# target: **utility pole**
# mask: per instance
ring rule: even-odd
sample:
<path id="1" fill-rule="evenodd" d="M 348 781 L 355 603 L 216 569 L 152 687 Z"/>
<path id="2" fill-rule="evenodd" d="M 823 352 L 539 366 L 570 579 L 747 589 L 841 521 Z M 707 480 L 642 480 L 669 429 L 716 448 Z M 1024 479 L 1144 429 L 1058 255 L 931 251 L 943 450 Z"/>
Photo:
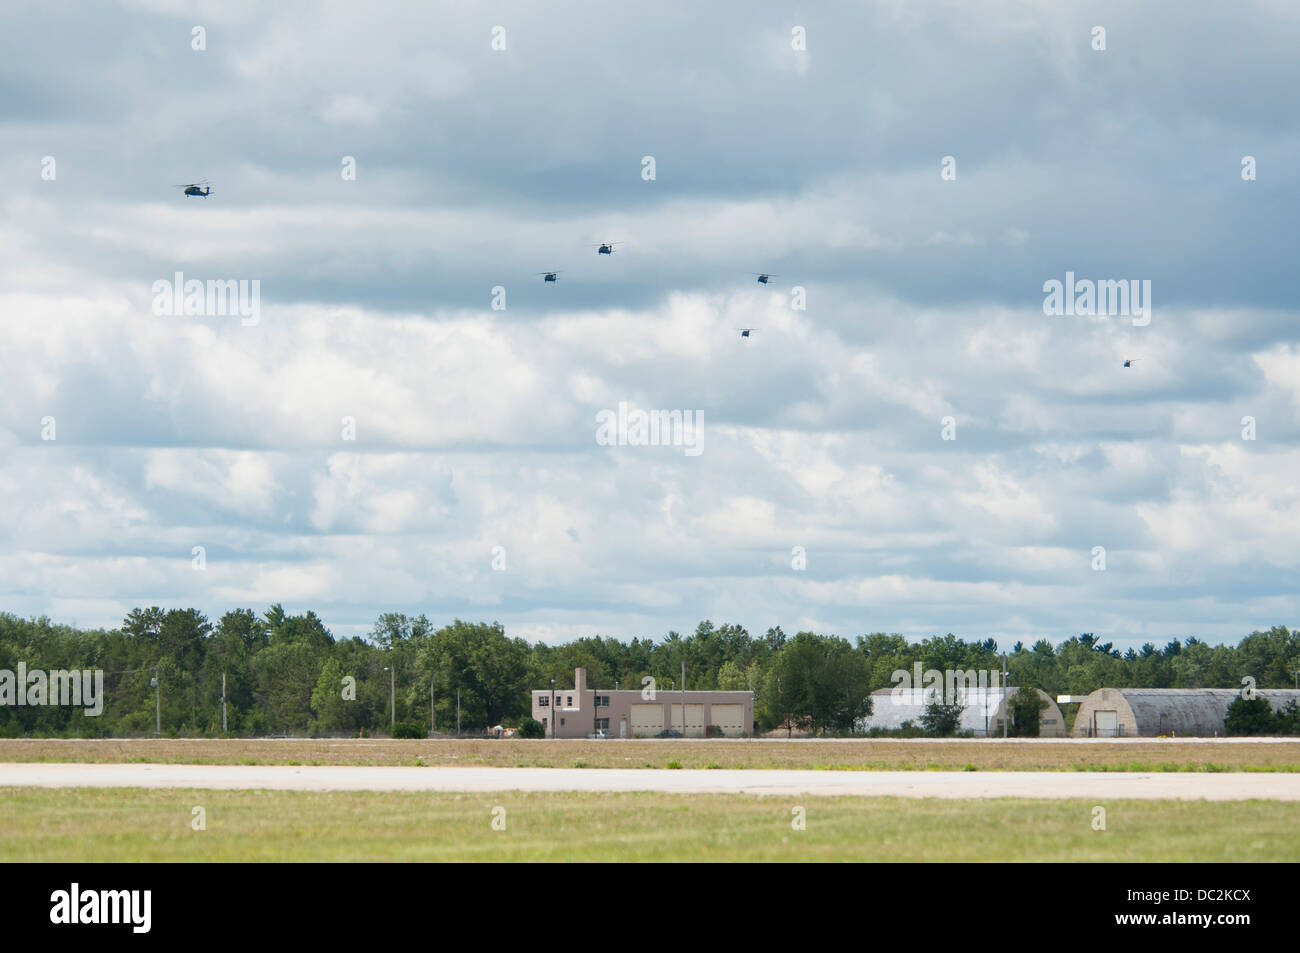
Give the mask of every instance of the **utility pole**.
<path id="1" fill-rule="evenodd" d="M 432 739 L 435 729 L 435 718 L 434 695 L 434 679 L 431 675 L 430 695 L 431 715 L 431 722 L 429 736 Z"/>
<path id="2" fill-rule="evenodd" d="M 152 686 L 155 687 L 156 695 L 156 728 L 155 737 L 160 738 L 161 734 L 160 727 L 160 684 L 159 671 L 156 666 L 154 669 L 154 676 L 152 680 Z"/>
<path id="3" fill-rule="evenodd" d="M 226 672 L 222 673 L 222 728 L 223 735 L 227 733 L 227 710 L 226 687 Z"/>
<path id="4" fill-rule="evenodd" d="M 686 721 L 686 690 L 685 663 L 683 658 L 681 665 L 681 683 L 682 687 L 681 691 L 682 697 L 682 736 L 686 738 L 686 732 L 687 728 Z"/>
<path id="5" fill-rule="evenodd" d="M 555 689 L 555 679 L 552 677 L 550 681 L 551 687 L 550 712 L 550 721 L 552 738 L 555 739 L 556 735 Z"/>
<path id="6" fill-rule="evenodd" d="M 391 703 L 390 728 L 395 727 L 395 664 L 389 666 L 385 666 L 385 670 L 390 671 L 390 699 Z"/>
<path id="7" fill-rule="evenodd" d="M 460 690 L 457 688 L 457 736 L 459 739 L 461 731 L 461 719 L 460 696 Z"/>
<path id="8" fill-rule="evenodd" d="M 1004 654 L 1002 658 L 1003 664 L 1003 668 L 1002 672 L 1003 680 L 1003 689 L 1004 701 L 1003 705 L 1004 715 L 1003 719 L 1004 733 L 1004 740 L 1008 739 L 1010 711 L 1010 692 L 1008 679 L 1007 662 L 1007 658 Z"/>

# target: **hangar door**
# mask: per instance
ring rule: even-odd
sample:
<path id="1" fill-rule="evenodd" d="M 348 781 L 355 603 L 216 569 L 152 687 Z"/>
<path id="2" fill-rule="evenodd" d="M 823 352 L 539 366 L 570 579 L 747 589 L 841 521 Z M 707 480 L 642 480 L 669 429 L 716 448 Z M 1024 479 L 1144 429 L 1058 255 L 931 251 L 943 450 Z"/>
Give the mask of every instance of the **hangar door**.
<path id="1" fill-rule="evenodd" d="M 745 727 L 743 722 L 744 714 L 744 706 L 740 704 L 715 704 L 711 706 L 710 717 L 711 725 L 721 729 L 724 735 L 728 737 L 737 737 L 744 734 Z"/>
<path id="2" fill-rule="evenodd" d="M 1118 733 L 1118 722 L 1117 711 L 1111 711 L 1097 710 L 1094 714 L 1095 732 L 1097 737 L 1115 737 Z"/>
<path id="3" fill-rule="evenodd" d="M 673 704 L 671 708 L 672 728 L 682 732 L 684 737 L 704 737 L 704 704 L 689 704 L 685 704 L 685 724 L 682 723 L 682 704 Z"/>
<path id="4" fill-rule="evenodd" d="M 630 709 L 631 733 L 633 737 L 652 737 L 663 730 L 663 704 L 633 704 Z"/>

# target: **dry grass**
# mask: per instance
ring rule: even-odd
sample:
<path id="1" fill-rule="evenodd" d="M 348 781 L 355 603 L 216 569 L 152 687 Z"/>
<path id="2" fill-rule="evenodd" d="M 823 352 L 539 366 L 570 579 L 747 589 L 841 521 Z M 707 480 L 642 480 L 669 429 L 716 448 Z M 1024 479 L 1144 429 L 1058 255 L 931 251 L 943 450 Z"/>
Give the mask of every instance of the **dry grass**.
<path id="1" fill-rule="evenodd" d="M 718 741 L 454 740 L 326 739 L 262 740 L 232 739 L 144 739 L 116 740 L 0 739 L 0 762 L 192 763 L 201 764 L 459 765 L 471 766 L 628 768 L 655 767 L 765 769 L 1043 771 L 1300 771 L 1300 742 L 1192 742 L 1172 740 L 1106 743 L 989 741 L 871 741 L 786 742 L 765 740 Z"/>
<path id="2" fill-rule="evenodd" d="M 880 798 L 816 798 L 620 793 L 463 794 L 0 788 L 0 861 L 120 862 L 125 861 L 683 861 L 1294 861 L 1300 854 L 1297 805 L 1275 802 L 1116 801 L 1107 803 L 1106 831 L 1094 831 L 1091 801 L 1010 800 L 953 801 Z M 206 830 L 191 829 L 196 805 L 205 808 Z M 806 830 L 793 829 L 794 807 L 806 808 Z M 493 829 L 494 808 L 506 829 Z"/>

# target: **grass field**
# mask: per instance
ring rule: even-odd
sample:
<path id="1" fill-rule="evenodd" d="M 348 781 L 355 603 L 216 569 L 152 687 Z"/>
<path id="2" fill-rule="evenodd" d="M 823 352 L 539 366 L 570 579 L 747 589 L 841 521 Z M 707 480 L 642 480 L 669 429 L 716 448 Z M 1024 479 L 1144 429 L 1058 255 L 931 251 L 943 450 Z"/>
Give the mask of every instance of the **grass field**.
<path id="1" fill-rule="evenodd" d="M 995 741 L 930 743 L 911 741 L 840 741 L 818 742 L 739 741 L 433 740 L 342 739 L 292 740 L 199 739 L 73 740 L 49 739 L 0 739 L 0 762 L 196 763 L 204 764 L 451 765 L 523 767 L 715 768 L 865 770 L 1265 771 L 1300 772 L 1300 742 L 1118 742 L 1096 743 Z"/>
<path id="2" fill-rule="evenodd" d="M 1107 804 L 1107 830 L 1092 830 L 1094 804 L 1084 801 L 996 800 L 978 802 L 873 798 L 800 799 L 735 795 L 581 794 L 474 795 L 0 788 L 0 861 L 351 861 L 374 860 L 489 861 L 998 861 L 1294 861 L 1300 858 L 1300 810 L 1295 804 L 1257 801 L 1226 803 L 1117 801 Z M 806 830 L 793 830 L 792 807 L 806 807 Z M 196 805 L 206 810 L 206 830 L 190 828 Z M 493 830 L 493 808 L 504 808 L 505 830 Z"/>

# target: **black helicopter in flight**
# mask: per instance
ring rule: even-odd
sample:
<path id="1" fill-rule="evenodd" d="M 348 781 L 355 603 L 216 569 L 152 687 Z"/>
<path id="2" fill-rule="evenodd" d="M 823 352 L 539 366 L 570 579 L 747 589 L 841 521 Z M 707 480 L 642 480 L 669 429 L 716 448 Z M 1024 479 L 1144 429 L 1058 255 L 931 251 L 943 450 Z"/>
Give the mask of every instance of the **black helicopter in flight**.
<path id="1" fill-rule="evenodd" d="M 612 255 L 614 252 L 614 246 L 624 242 L 603 242 L 596 246 L 598 249 L 598 255 Z"/>
<path id="2" fill-rule="evenodd" d="M 741 338 L 749 338 L 752 332 L 756 330 L 755 328 L 741 328 L 737 330 L 741 332 Z"/>
<path id="3" fill-rule="evenodd" d="M 1128 368 L 1132 366 L 1138 359 L 1126 359 L 1123 363 L 1123 368 Z"/>
<path id="4" fill-rule="evenodd" d="M 206 197 L 211 194 L 211 188 L 206 178 L 198 181 L 199 182 L 173 186 L 184 190 L 183 194 L 189 196 Z"/>
<path id="5" fill-rule="evenodd" d="M 777 275 L 766 273 L 751 273 L 756 275 L 757 282 L 763 284 L 768 284 L 772 278 L 777 277 Z"/>
<path id="6" fill-rule="evenodd" d="M 549 271 L 534 273 L 543 277 L 545 283 L 552 283 L 558 281 L 558 274 L 561 272 L 552 270 L 554 271 Z"/>

